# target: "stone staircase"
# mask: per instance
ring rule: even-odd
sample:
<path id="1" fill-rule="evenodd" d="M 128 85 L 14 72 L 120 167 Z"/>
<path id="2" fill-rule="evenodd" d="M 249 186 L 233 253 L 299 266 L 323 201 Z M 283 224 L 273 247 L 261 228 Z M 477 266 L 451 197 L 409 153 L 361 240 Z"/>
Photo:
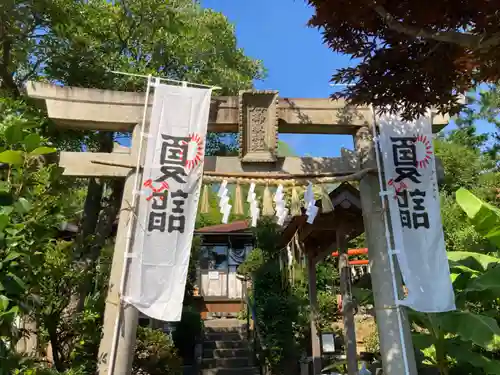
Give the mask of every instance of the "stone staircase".
<path id="1" fill-rule="evenodd" d="M 246 330 L 245 325 L 236 319 L 219 319 L 205 321 L 205 331 L 203 347 L 202 372 L 203 375 L 259 375 L 258 368 L 253 365 L 253 355 L 246 337 Z"/>

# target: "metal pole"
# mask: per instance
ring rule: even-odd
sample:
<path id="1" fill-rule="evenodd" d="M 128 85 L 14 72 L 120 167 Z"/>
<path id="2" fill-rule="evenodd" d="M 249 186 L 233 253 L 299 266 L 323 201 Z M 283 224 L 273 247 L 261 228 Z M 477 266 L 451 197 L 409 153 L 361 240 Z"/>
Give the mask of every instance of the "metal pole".
<path id="1" fill-rule="evenodd" d="M 221 87 L 202 84 L 185 81 L 183 81 L 167 78 L 158 77 L 154 77 L 155 79 L 159 79 L 161 81 L 171 82 L 180 84 L 184 87 L 188 87 L 188 83 L 190 85 L 203 87 L 210 88 L 213 90 L 219 90 L 223 89 Z M 115 74 L 135 77 L 146 78 L 150 79 L 153 76 L 149 75 L 145 75 L 133 73 L 117 71 L 108 71 L 111 73 Z"/>
<path id="2" fill-rule="evenodd" d="M 415 359 L 411 338 L 409 323 L 405 311 L 397 305 L 399 291 L 401 287 L 401 280 L 392 273 L 390 248 L 386 237 L 387 233 L 385 227 L 387 218 L 383 209 L 380 197 L 380 187 L 378 175 L 368 174 L 360 180 L 360 188 L 361 202 L 367 243 L 369 251 L 372 285 L 375 302 L 375 307 L 383 366 L 385 375 L 400 375 L 404 374 L 413 375 L 417 374 Z M 376 156 L 374 147 L 373 136 L 367 126 L 360 128 L 357 133 L 355 139 L 356 149 L 361 168 L 376 167 Z M 394 280 L 397 284 L 394 289 Z"/>

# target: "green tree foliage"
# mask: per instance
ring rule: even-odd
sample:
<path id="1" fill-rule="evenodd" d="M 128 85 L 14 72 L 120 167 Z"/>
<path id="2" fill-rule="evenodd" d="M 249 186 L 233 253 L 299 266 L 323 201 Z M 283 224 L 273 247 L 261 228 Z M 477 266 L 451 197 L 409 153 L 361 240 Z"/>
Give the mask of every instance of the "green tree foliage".
<path id="1" fill-rule="evenodd" d="M 239 266 L 237 270 L 238 274 L 245 276 L 246 279 L 251 279 L 252 277 L 265 262 L 264 255 L 263 251 L 259 248 L 254 248 L 248 255 L 244 262 Z"/>
<path id="2" fill-rule="evenodd" d="M 94 373 L 109 272 L 112 224 L 116 216 L 116 200 L 120 201 L 122 184 L 104 180 L 91 180 L 87 202 L 93 202 L 91 217 L 86 210 L 82 220 L 82 208 L 87 181 L 62 178 L 61 170 L 51 163 L 53 149 L 79 151 L 83 148 L 106 151 L 112 144 L 113 134 L 101 132 L 79 132 L 56 128 L 43 111 L 36 110 L 30 100 L 23 101 L 24 86 L 27 80 L 38 80 L 67 85 L 120 90 L 143 90 L 145 81 L 141 78 L 112 74 L 110 70 L 116 70 L 216 85 L 224 88 L 215 94 L 230 94 L 252 87 L 252 80 L 263 76 L 262 62 L 247 57 L 236 45 L 234 28 L 222 14 L 202 8 L 198 3 L 187 0 L 152 1 L 136 0 L 110 2 L 105 0 L 85 1 L 56 0 L 52 1 L 7 1 L 0 3 L 0 175 L 0 258 L 2 269 L 0 276 L 2 338 L 6 337 L 11 343 L 17 339 L 15 332 L 9 333 L 14 317 L 27 313 L 35 321 L 42 351 L 46 343 L 51 342 L 56 369 L 69 373 Z M 10 374 L 16 363 L 18 372 L 28 368 L 6 358 L 17 358 L 12 346 L 5 346 L 2 340 L 0 368 Z M 60 224 L 65 222 L 77 223 L 87 227 L 76 239 L 60 239 Z M 231 142 L 220 142 L 221 137 L 210 135 L 215 141 L 211 147 L 213 154 L 225 144 L 234 151 Z M 6 370 L 7 362 L 14 366 Z"/>
<path id="3" fill-rule="evenodd" d="M 195 356 L 195 345 L 201 338 L 203 330 L 203 322 L 201 319 L 199 311 L 191 305 L 185 305 L 180 322 L 176 326 L 175 330 L 172 335 L 173 340 L 180 356 L 182 357 L 184 364 L 194 364 L 196 360 Z"/>
<path id="4" fill-rule="evenodd" d="M 290 145 L 285 142 L 286 141 L 279 140 L 278 143 L 278 155 L 282 157 L 293 156 L 297 156 L 296 152 L 294 151 Z"/>
<path id="5" fill-rule="evenodd" d="M 316 10 L 309 24 L 321 30 L 326 44 L 335 52 L 347 54 L 353 58 L 355 63 L 336 72 L 333 77 L 334 82 L 351 84 L 339 96 L 346 96 L 356 104 L 365 103 L 382 108 L 390 106 L 395 110 L 401 110 L 409 117 L 424 113 L 430 107 L 436 107 L 444 113 L 459 113 L 459 96 L 480 82 L 496 83 L 500 78 L 498 46 L 500 45 L 497 8 L 487 1 L 475 1 L 453 2 L 446 0 L 436 0 L 430 8 L 420 2 L 411 0 L 386 1 L 370 0 L 307 0 Z"/>
<path id="6" fill-rule="evenodd" d="M 13 309 L 16 318 L 23 316 L 36 323 L 39 330 L 25 334 L 37 334 L 42 347 L 50 343 L 56 368 L 63 369 L 70 363 L 82 365 L 86 362 L 95 363 L 99 338 L 95 331 L 99 326 L 99 310 L 104 308 L 104 292 L 107 285 L 108 269 L 104 263 L 109 263 L 110 253 L 103 253 L 100 263 L 92 272 L 96 292 L 86 300 L 85 309 L 79 314 L 72 316 L 67 308 L 84 275 L 79 272 L 72 254 L 72 242 L 58 238 L 61 225 L 75 220 L 83 201 L 79 184 L 61 176 L 62 170 L 50 161 L 54 150 L 43 135 L 43 116 L 23 103 L 4 97 L 0 99 L 3 110 L 0 119 L 0 142 L 4 151 L 0 152 L 0 159 L 3 164 L 0 197 L 0 221 L 4 222 L 0 252 L 5 258 L 15 260 L 15 272 L 7 272 L 5 285 L 23 285 L 24 291 L 20 310 Z M 11 337 L 8 341 L 15 342 L 18 337 Z"/>
<path id="7" fill-rule="evenodd" d="M 255 230 L 257 248 L 253 250 L 245 262 L 239 267 L 239 271 L 246 276 L 251 276 L 253 285 L 252 296 L 257 325 L 266 366 L 274 373 L 295 373 L 297 362 L 301 354 L 301 347 L 306 334 L 308 316 L 307 312 L 307 294 L 303 282 L 296 286 L 292 285 L 282 271 L 280 264 L 281 251 L 276 247 L 279 242 L 279 232 L 275 223 L 270 219 L 262 219 Z"/>
<path id="8" fill-rule="evenodd" d="M 162 375 L 167 374 L 178 375 L 182 374 L 181 366 L 182 362 L 173 343 L 172 338 L 159 330 L 155 330 L 150 328 L 138 327 L 136 347 L 133 365 L 133 372 L 148 375 Z"/>
<path id="9" fill-rule="evenodd" d="M 112 74 L 111 70 L 157 75 L 180 80 L 218 85 L 224 88 L 222 94 L 252 87 L 252 79 L 261 77 L 263 73 L 261 62 L 248 58 L 236 44 L 234 28 L 222 14 L 208 9 L 203 9 L 198 3 L 187 0 L 133 0 L 110 2 L 102 0 L 74 2 L 65 0 L 47 1 L 9 1 L 3 1 L 0 10 L 2 17 L 2 31 L 0 39 L 6 64 L 2 64 L 4 85 L 14 92 L 25 79 L 41 78 L 76 86 L 118 89 L 131 89 L 143 87 L 145 80 Z"/>
<path id="10" fill-rule="evenodd" d="M 467 190 L 459 189 L 456 194 L 457 201 L 478 233 L 496 247 L 495 253 L 461 252 L 448 252 L 458 311 L 436 314 L 412 313 L 414 323 L 421 328 L 413 340 L 427 357 L 427 362 L 437 367 L 442 375 L 455 374 L 463 374 L 465 369 L 471 366 L 476 368 L 474 374 L 496 375 L 500 373 L 500 363 L 498 353 L 500 349 L 500 310 L 499 302 L 500 259 L 498 253 L 500 242 L 500 209 L 483 201 Z"/>
<path id="11" fill-rule="evenodd" d="M 491 153 L 482 149 L 482 141 L 483 137 L 475 132 L 473 127 L 462 127 L 446 136 L 441 136 L 435 142 L 435 154 L 441 159 L 444 169 L 445 176 L 440 188 L 443 224 L 447 249 L 451 251 L 456 250 L 466 250 L 479 251 L 492 248 L 490 244 L 482 238 L 467 220 L 463 211 L 456 202 L 454 195 L 455 191 L 462 187 L 471 190 L 479 197 L 495 205 L 499 204 L 496 190 L 500 183 L 500 175 L 495 168 L 495 160 L 491 157 Z"/>
<path id="12" fill-rule="evenodd" d="M 443 139 L 439 139 L 435 141 L 435 149 L 436 155 L 441 159 L 445 173 L 444 180 L 440 187 L 440 191 L 451 194 L 460 187 L 473 188 L 480 185 L 483 178 L 480 172 L 486 172 L 491 166 L 491 160 L 482 155 L 479 148 L 471 148 L 465 145 L 455 142 L 454 137 Z"/>
<path id="13" fill-rule="evenodd" d="M 450 139 L 454 141 L 468 146 L 472 148 L 477 148 L 481 147 L 485 148 L 492 159 L 498 161 L 498 157 L 500 150 L 500 87 L 496 85 L 490 85 L 485 88 L 480 88 L 470 92 L 467 96 L 468 106 L 464 108 L 461 114 L 457 120 L 458 129 L 453 131 L 450 135 Z M 478 121 L 484 121 L 494 126 L 494 130 L 492 134 L 484 134 L 478 135 L 474 133 L 476 129 L 475 124 Z"/>
<path id="14" fill-rule="evenodd" d="M 41 266 L 43 251 L 55 245 L 53 236 L 57 226 L 64 215 L 64 205 L 53 207 L 52 196 L 57 195 L 59 185 L 58 180 L 60 172 L 56 167 L 48 165 L 44 156 L 56 152 L 40 134 L 40 125 L 38 113 L 29 111 L 27 107 L 23 113 L 19 110 L 25 104 L 3 98 L 0 102 L 3 108 L 0 118 L 0 176 L 0 262 L 1 266 L 0 279 L 0 334 L 2 338 L 0 345 L 2 369 L 6 375 L 15 368 L 8 368 L 16 363 L 8 359 L 16 355 L 9 349 L 9 345 L 14 345 L 20 337 L 13 329 L 15 320 L 20 314 L 29 312 L 38 300 L 36 296 L 37 272 Z M 50 195 L 45 199 L 40 198 L 46 194 Z"/>
<path id="15" fill-rule="evenodd" d="M 252 280 L 253 285 L 252 296 L 255 311 L 256 321 L 266 364 L 273 374 L 290 373 L 295 373 L 300 356 L 308 352 L 310 345 L 310 314 L 309 291 L 307 272 L 302 263 L 288 264 L 283 249 L 277 248 L 279 241 L 279 231 L 275 223 L 270 219 L 265 218 L 261 221 L 255 230 L 257 246 L 238 269 L 239 273 Z M 329 258 L 317 266 L 317 277 L 318 307 L 315 313 L 319 330 L 331 330 L 333 322 L 337 320 L 338 316 L 336 296 L 338 288 L 338 275 L 336 261 Z M 290 275 L 289 267 L 293 267 L 293 279 Z"/>

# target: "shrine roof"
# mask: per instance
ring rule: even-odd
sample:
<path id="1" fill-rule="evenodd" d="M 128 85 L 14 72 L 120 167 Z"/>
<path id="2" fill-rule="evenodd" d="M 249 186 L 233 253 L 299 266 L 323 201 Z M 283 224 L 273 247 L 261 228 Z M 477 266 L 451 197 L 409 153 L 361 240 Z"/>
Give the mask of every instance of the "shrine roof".
<path id="1" fill-rule="evenodd" d="M 320 209 L 318 214 L 312 225 L 307 223 L 307 217 L 303 208 L 303 215 L 294 217 L 284 230 L 281 238 L 282 242 L 282 246 L 286 246 L 292 239 L 297 232 L 299 235 L 299 241 L 303 242 L 307 249 L 314 249 L 315 253 L 321 248 L 324 254 L 328 253 L 328 248 L 335 243 L 336 231 L 343 227 L 349 240 L 354 238 L 364 232 L 359 190 L 350 183 L 344 182 L 335 187 L 329 194 L 331 200 L 334 207 L 334 211 L 329 213 L 321 213 L 321 201 L 317 201 L 317 205 Z"/>
<path id="2" fill-rule="evenodd" d="M 230 233 L 239 232 L 239 233 L 247 231 L 249 228 L 248 222 L 245 220 L 238 220 L 240 221 L 235 221 L 231 223 L 225 224 L 219 224 L 205 227 L 195 230 L 195 233 L 203 234 L 206 233 Z"/>

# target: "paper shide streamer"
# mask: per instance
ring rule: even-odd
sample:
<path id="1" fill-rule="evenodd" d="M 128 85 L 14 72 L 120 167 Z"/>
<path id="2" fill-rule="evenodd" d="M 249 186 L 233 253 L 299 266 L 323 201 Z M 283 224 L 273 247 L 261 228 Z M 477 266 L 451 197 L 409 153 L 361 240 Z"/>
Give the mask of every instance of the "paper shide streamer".
<path id="1" fill-rule="evenodd" d="M 275 194 L 274 200 L 276 209 L 276 216 L 278 219 L 277 224 L 281 226 L 283 226 L 284 222 L 288 215 L 289 210 L 286 207 L 286 202 L 284 199 L 283 186 L 279 185 Z"/>
<path id="2" fill-rule="evenodd" d="M 335 210 L 325 184 L 321 184 L 315 188 L 319 188 L 319 201 L 315 200 L 314 186 L 312 182 L 309 182 L 304 191 L 304 204 L 302 204 L 299 192 L 299 187 L 293 185 L 291 191 L 285 192 L 284 185 L 280 184 L 277 187 L 273 195 L 269 184 L 266 184 L 261 198 L 258 197 L 255 191 L 256 187 L 259 182 L 250 182 L 246 202 L 249 203 L 249 214 L 251 221 L 251 226 L 255 227 L 258 221 L 261 216 L 276 217 L 276 221 L 279 226 L 283 226 L 288 216 L 300 216 L 303 214 L 302 207 L 304 207 L 307 218 L 307 223 L 312 224 L 320 210 L 316 203 L 321 203 L 321 214 L 327 214 Z M 245 214 L 245 209 L 243 203 L 241 181 L 230 182 L 230 179 L 223 179 L 220 183 L 217 195 L 219 202 L 219 210 L 222 215 L 222 223 L 227 224 L 229 217 L 232 211 L 235 215 L 241 216 Z M 209 201 L 209 189 L 210 184 L 204 184 L 202 192 L 200 206 L 200 212 L 204 214 L 208 213 L 210 208 Z M 235 183 L 235 189 L 233 198 L 230 198 L 228 185 Z M 287 200 L 284 194 L 291 194 L 289 207 L 287 207 Z M 262 206 L 259 206 L 259 199 L 262 199 Z"/>
<path id="3" fill-rule="evenodd" d="M 312 183 L 309 183 L 304 194 L 305 207 L 306 209 L 306 214 L 308 218 L 306 223 L 312 224 L 317 215 L 319 209 L 316 205 L 316 201 L 314 198 L 313 186 Z"/>
<path id="4" fill-rule="evenodd" d="M 247 201 L 250 205 L 251 223 L 251 227 L 256 227 L 260 215 L 260 211 L 258 203 L 258 201 L 256 198 L 255 187 L 255 183 L 251 183 L 250 187 L 248 192 Z"/>
<path id="5" fill-rule="evenodd" d="M 229 199 L 227 185 L 227 180 L 224 180 L 221 184 L 218 194 L 219 199 L 219 204 L 220 212 L 223 216 L 222 217 L 222 223 L 227 224 L 231 210 L 232 206 L 229 203 Z"/>

